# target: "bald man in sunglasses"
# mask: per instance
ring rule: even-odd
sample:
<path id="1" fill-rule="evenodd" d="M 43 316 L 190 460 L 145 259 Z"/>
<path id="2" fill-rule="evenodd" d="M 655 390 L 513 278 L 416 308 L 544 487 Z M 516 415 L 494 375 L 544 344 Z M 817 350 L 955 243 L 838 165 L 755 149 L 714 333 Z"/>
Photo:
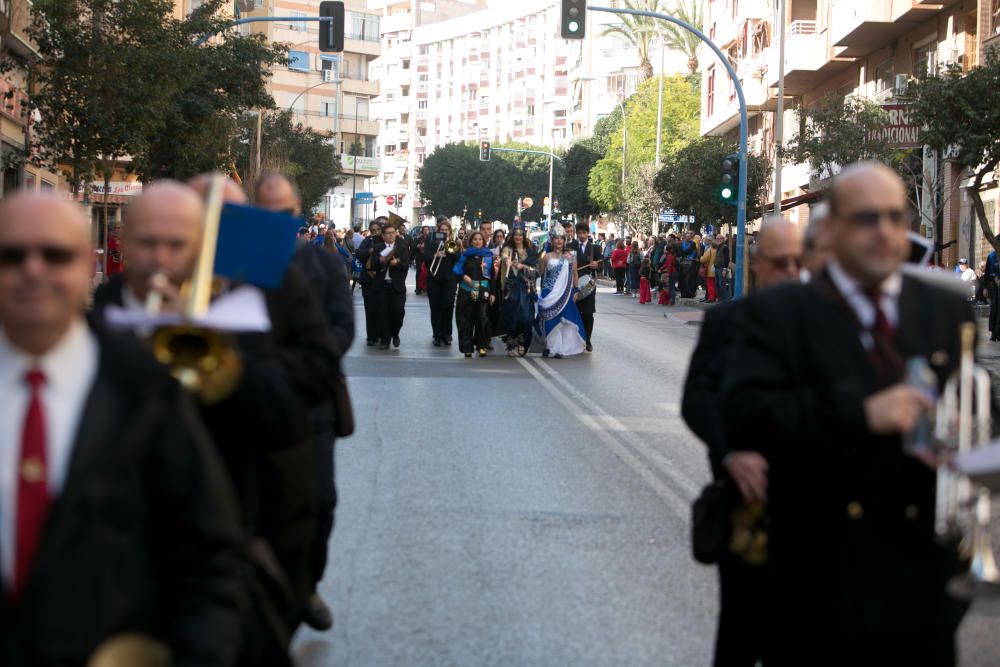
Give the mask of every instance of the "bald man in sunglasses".
<path id="1" fill-rule="evenodd" d="M 0 203 L 0 444 L 0 665 L 86 664 L 97 647 L 118 634 L 135 633 L 167 642 L 176 665 L 236 665 L 242 600 L 236 511 L 233 489 L 188 397 L 137 341 L 112 335 L 83 319 L 92 273 L 89 221 L 75 204 L 50 196 L 16 193 Z"/>
<path id="2" fill-rule="evenodd" d="M 830 215 L 828 227 L 831 254 L 826 267 L 807 284 L 787 285 L 764 291 L 747 302 L 743 333 L 723 387 L 724 428 L 756 446 L 769 462 L 767 500 L 770 519 L 768 548 L 767 665 L 916 665 L 949 667 L 956 663 L 954 634 L 965 608 L 946 594 L 945 582 L 959 571 L 956 550 L 939 544 L 934 537 L 935 460 L 905 454 L 902 439 L 934 405 L 928 395 L 903 383 L 906 359 L 925 358 L 941 387 L 960 361 L 959 325 L 973 320 L 964 296 L 900 272 L 909 251 L 910 216 L 903 183 L 893 171 L 881 164 L 859 163 L 843 169 L 829 192 Z"/>

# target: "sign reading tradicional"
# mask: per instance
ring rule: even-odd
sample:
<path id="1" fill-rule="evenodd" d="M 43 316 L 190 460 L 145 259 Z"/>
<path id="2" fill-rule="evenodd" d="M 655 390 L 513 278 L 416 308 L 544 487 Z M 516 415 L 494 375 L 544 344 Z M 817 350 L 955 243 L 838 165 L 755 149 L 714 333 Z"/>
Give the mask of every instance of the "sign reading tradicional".
<path id="1" fill-rule="evenodd" d="M 921 146 L 919 125 L 913 124 L 910 119 L 907 106 L 903 104 L 890 104 L 881 106 L 888 114 L 889 118 L 887 123 L 880 131 L 880 135 L 891 148 L 915 148 Z"/>

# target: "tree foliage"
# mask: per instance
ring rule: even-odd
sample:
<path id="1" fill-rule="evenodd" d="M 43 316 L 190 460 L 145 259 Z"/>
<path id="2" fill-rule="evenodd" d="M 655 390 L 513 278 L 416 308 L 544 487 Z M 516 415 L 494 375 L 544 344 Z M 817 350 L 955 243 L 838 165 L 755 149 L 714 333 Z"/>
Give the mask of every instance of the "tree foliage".
<path id="1" fill-rule="evenodd" d="M 130 155 L 135 169 L 146 179 L 163 176 L 181 177 L 225 165 L 239 112 L 249 107 L 272 107 L 274 102 L 266 90 L 265 79 L 272 65 L 282 61 L 287 47 L 268 44 L 262 35 L 227 32 L 228 20 L 218 14 L 227 0 L 208 0 L 183 20 L 175 19 L 173 0 L 36 0 L 29 32 L 41 54 L 35 68 L 38 91 L 32 99 L 43 120 L 36 128 L 39 144 L 47 149 L 39 157 L 50 164 L 69 164 L 74 185 L 95 173 L 98 158 L 112 159 Z M 200 46 L 194 45 L 199 36 L 223 32 L 223 36 Z"/>
<path id="2" fill-rule="evenodd" d="M 262 172 L 279 171 L 289 177 L 295 184 L 301 195 L 303 211 L 307 212 L 317 208 L 325 194 L 343 181 L 339 158 L 325 135 L 301 124 L 294 124 L 292 114 L 285 110 L 266 113 L 262 121 L 261 164 Z M 232 148 L 233 161 L 239 174 L 246 175 L 252 172 L 250 165 L 255 162 L 256 114 L 247 113 L 241 118 Z M 244 183 L 250 197 L 254 185 L 253 180 L 248 178 Z"/>
<path id="3" fill-rule="evenodd" d="M 693 33 L 673 23 L 661 22 L 660 27 L 668 48 L 682 52 L 688 57 L 688 68 L 691 75 L 696 74 L 699 69 L 698 51 L 703 45 L 701 39 Z M 705 14 L 704 0 L 676 0 L 671 8 L 665 12 L 691 25 L 704 32 Z"/>
<path id="4" fill-rule="evenodd" d="M 665 76 L 661 126 L 661 158 L 670 155 L 699 136 L 700 96 L 697 86 L 684 76 Z M 655 158 L 659 78 L 654 78 L 643 83 L 632 97 L 625 102 L 626 116 L 626 175 L 635 166 L 653 163 Z M 608 134 L 608 146 L 604 156 L 590 172 L 589 185 L 591 199 L 604 211 L 619 211 L 622 202 L 621 193 L 622 151 L 623 140 L 620 121 L 615 129 Z"/>
<path id="5" fill-rule="evenodd" d="M 641 75 L 643 80 L 649 79 L 653 74 L 653 68 L 650 58 L 650 50 L 652 42 L 657 34 L 659 20 L 643 16 L 624 14 L 620 16 L 621 23 L 608 26 L 601 35 L 619 35 L 636 49 L 640 62 Z M 624 0 L 624 8 L 630 9 L 656 12 L 660 10 L 660 0 Z"/>
<path id="6" fill-rule="evenodd" d="M 655 175 L 653 165 L 645 164 L 638 167 L 626 176 L 626 181 L 623 189 L 624 193 L 622 208 L 622 218 L 627 228 L 636 233 L 651 234 L 653 227 L 653 223 L 662 208 L 662 198 L 653 185 Z"/>
<path id="7" fill-rule="evenodd" d="M 589 191 L 589 175 L 591 170 L 600 159 L 602 154 L 593 148 L 593 141 L 583 140 L 573 144 L 565 155 L 565 171 L 559 191 L 559 200 L 562 211 L 574 213 L 581 217 L 595 215 L 600 212 L 600 207 L 591 199 Z"/>
<path id="8" fill-rule="evenodd" d="M 693 215 L 699 224 L 736 223 L 736 208 L 723 202 L 719 195 L 721 163 L 724 157 L 737 150 L 736 145 L 727 142 L 721 137 L 708 136 L 698 139 L 669 156 L 654 180 L 654 187 L 661 197 L 665 205 L 679 213 Z M 747 186 L 747 209 L 748 219 L 759 218 L 766 193 L 766 186 L 771 170 L 769 160 L 751 153 L 748 157 Z"/>
<path id="9" fill-rule="evenodd" d="M 911 121 L 922 127 L 921 139 L 923 143 L 945 154 L 960 168 L 972 170 L 974 176 L 973 183 L 966 190 L 969 194 L 984 236 L 994 248 L 1000 251 L 1000 245 L 987 217 L 981 196 L 985 177 L 1000 166 L 1000 69 L 1000 48 L 987 49 L 982 64 L 963 75 L 960 65 L 952 65 L 939 72 L 924 73 L 909 85 L 905 98 L 909 105 Z"/>
<path id="10" fill-rule="evenodd" d="M 828 95 L 810 106 L 798 109 L 799 134 L 785 146 L 781 153 L 793 156 L 800 162 L 807 162 L 821 179 L 833 176 L 843 166 L 862 160 L 872 160 L 887 163 L 891 160 L 893 153 L 880 130 L 888 122 L 888 114 L 875 102 L 862 98 Z"/>
<path id="11" fill-rule="evenodd" d="M 480 162 L 478 144 L 452 143 L 438 148 L 426 158 L 420 170 L 421 196 L 430 202 L 428 208 L 436 214 L 450 216 L 461 215 L 466 206 L 470 219 L 481 209 L 484 218 L 512 221 L 517 198 L 529 196 L 534 200 L 534 205 L 522 214 L 525 219 L 540 219 L 542 215 L 542 199 L 548 193 L 549 158 L 541 155 L 517 154 L 494 152 L 490 161 Z M 555 161 L 554 197 L 560 199 L 558 187 L 563 171 L 562 163 Z M 501 148 L 523 148 L 546 151 L 546 148 L 532 147 L 526 144 L 504 144 Z"/>

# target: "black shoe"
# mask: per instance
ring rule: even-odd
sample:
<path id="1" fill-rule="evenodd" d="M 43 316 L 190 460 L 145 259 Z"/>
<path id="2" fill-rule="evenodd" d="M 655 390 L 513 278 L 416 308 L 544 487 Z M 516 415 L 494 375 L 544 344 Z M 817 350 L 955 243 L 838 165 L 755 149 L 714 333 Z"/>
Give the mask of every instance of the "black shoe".
<path id="1" fill-rule="evenodd" d="M 587 352 L 591 352 L 593 351 L 593 347 L 591 343 L 588 341 L 586 344 L 586 350 Z"/>
<path id="2" fill-rule="evenodd" d="M 486 347 L 487 350 L 492 351 L 494 350 L 494 347 L 492 343 L 488 343 Z"/>
<path id="3" fill-rule="evenodd" d="M 435 337 L 434 339 L 433 337 L 433 346 L 438 347 L 442 346 L 443 342 L 441 339 Z"/>
<path id="4" fill-rule="evenodd" d="M 465 358 L 470 358 L 474 355 L 471 354 L 473 353 L 468 352 L 464 353 L 464 355 Z"/>
<path id="5" fill-rule="evenodd" d="M 550 355 L 550 351 L 547 349 L 545 349 L 542 354 L 542 355 L 544 358 L 548 358 Z"/>
<path id="6" fill-rule="evenodd" d="M 400 339 L 398 335 L 396 335 L 392 337 L 392 343 L 395 348 L 399 348 L 400 346 Z"/>
<path id="7" fill-rule="evenodd" d="M 313 593 L 306 602 L 306 607 L 304 611 L 303 618 L 306 624 L 315 630 L 320 631 L 326 631 L 331 629 L 334 623 L 331 611 L 318 594 Z"/>
<path id="8" fill-rule="evenodd" d="M 453 344 L 453 340 L 451 336 L 448 336 L 444 338 L 444 343 L 447 347 Z"/>
<path id="9" fill-rule="evenodd" d="M 377 340 L 368 339 L 366 340 L 367 346 L 374 346 L 378 344 Z"/>
<path id="10" fill-rule="evenodd" d="M 386 341 L 380 341 L 379 346 L 378 346 L 380 350 L 385 350 L 389 349 L 389 343 Z"/>
<path id="11" fill-rule="evenodd" d="M 553 358 L 556 359 L 560 359 L 564 358 L 562 354 L 556 353 L 558 354 L 553 355 L 552 359 Z"/>

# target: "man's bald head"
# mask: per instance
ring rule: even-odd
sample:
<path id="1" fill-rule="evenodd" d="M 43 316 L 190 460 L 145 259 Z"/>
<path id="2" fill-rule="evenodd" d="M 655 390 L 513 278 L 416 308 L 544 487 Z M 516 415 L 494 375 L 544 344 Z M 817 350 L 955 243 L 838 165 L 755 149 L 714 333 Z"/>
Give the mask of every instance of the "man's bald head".
<path id="1" fill-rule="evenodd" d="M 224 182 L 223 198 L 223 202 L 240 205 L 246 205 L 248 202 L 248 197 L 241 187 L 233 180 L 227 177 Z M 194 177 L 188 180 L 187 185 L 191 187 L 202 199 L 207 199 L 209 193 L 211 189 L 212 183 L 216 175 L 214 172 L 207 172 Z"/>
<path id="2" fill-rule="evenodd" d="M 50 194 L 17 193 L 0 202 L 0 287 L 0 326 L 13 345 L 30 354 L 42 355 L 56 345 L 85 310 L 93 269 L 89 223 L 79 206 Z"/>
<path id="3" fill-rule="evenodd" d="M 201 197 L 192 187 L 176 181 L 162 180 L 149 185 L 126 209 L 123 239 L 123 251 L 126 262 L 125 277 L 127 284 L 137 297 L 145 300 L 151 278 L 158 273 L 164 273 L 173 285 L 178 286 L 191 277 L 200 246 L 204 221 L 204 205 Z"/>
<path id="4" fill-rule="evenodd" d="M 860 162 L 847 167 L 836 176 L 829 192 L 830 215 L 829 228 L 833 255 L 842 268 L 865 288 L 875 288 L 897 270 L 908 254 L 909 244 L 907 236 L 910 226 L 905 188 L 899 176 L 887 166 L 872 162 Z"/>
<path id="5" fill-rule="evenodd" d="M 271 211 L 288 213 L 299 217 L 302 212 L 301 198 L 296 187 L 287 177 L 280 173 L 274 172 L 265 176 L 259 181 L 255 190 L 255 204 L 261 208 Z"/>
<path id="6" fill-rule="evenodd" d="M 802 259 L 803 249 L 801 233 L 798 226 L 779 216 L 773 216 L 765 220 L 758 237 L 754 259 L 753 268 L 761 288 L 766 288 L 774 285 L 797 280 Z"/>

